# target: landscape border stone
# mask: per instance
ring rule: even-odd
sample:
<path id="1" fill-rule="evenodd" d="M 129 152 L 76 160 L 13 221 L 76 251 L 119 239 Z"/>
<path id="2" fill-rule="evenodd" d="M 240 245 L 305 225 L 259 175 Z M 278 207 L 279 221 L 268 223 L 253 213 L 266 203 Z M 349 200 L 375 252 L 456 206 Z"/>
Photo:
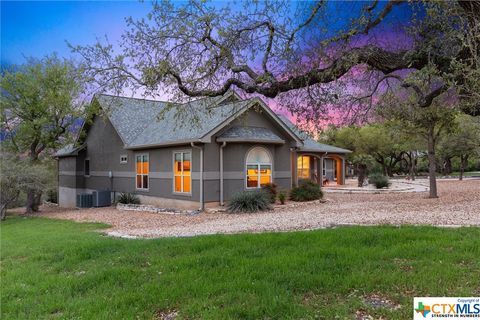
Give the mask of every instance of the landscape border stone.
<path id="1" fill-rule="evenodd" d="M 156 207 L 152 205 L 132 204 L 127 204 L 117 203 L 116 208 L 117 210 L 130 211 L 151 212 L 155 213 L 172 214 L 182 214 L 193 215 L 198 214 L 201 212 L 198 210 L 190 210 L 170 208 L 162 208 Z"/>

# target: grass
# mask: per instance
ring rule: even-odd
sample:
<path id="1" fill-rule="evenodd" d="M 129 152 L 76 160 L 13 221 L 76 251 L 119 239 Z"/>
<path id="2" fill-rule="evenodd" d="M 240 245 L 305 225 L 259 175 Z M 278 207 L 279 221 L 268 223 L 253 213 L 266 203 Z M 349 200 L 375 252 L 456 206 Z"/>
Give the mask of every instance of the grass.
<path id="1" fill-rule="evenodd" d="M 323 319 L 353 319 L 356 310 L 362 310 L 376 318 L 411 319 L 413 296 L 478 296 L 480 292 L 480 228 L 443 229 L 430 227 L 352 227 L 304 232 L 205 236 L 192 238 L 173 238 L 150 240 L 133 240 L 109 238 L 95 231 L 103 226 L 96 224 L 81 224 L 67 221 L 13 217 L 1 224 L 1 319 L 157 319 L 161 313 L 177 310 L 179 318 L 223 319 L 230 318 L 255 319 L 261 318 L 280 319 L 316 318 Z M 403 306 L 397 310 L 371 307 L 365 304 L 362 297 L 377 293 Z"/>
<path id="2" fill-rule="evenodd" d="M 465 177 L 480 176 L 480 171 L 470 171 L 468 172 L 464 172 L 463 176 Z M 453 172 L 449 175 L 452 176 L 458 176 L 456 177 L 460 176 L 460 172 Z"/>

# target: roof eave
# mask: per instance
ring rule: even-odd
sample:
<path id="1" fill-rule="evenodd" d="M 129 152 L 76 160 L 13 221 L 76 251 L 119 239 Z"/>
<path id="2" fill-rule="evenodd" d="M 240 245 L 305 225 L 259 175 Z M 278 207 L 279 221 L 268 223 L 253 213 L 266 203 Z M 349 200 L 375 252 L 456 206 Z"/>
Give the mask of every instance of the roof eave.
<path id="1" fill-rule="evenodd" d="M 300 150 L 298 151 L 305 152 L 318 152 L 323 153 L 340 154 L 345 154 L 352 153 L 352 151 L 348 150 L 337 150 L 333 151 L 331 150 L 327 150 L 308 148 L 300 148 Z"/>
<path id="2" fill-rule="evenodd" d="M 171 146 L 189 144 L 193 142 L 202 143 L 206 143 L 200 139 L 187 139 L 185 140 L 180 140 L 172 141 L 161 143 L 147 144 L 130 146 L 126 146 L 125 149 L 130 150 L 148 149 L 153 148 L 158 148 Z"/>
<path id="3" fill-rule="evenodd" d="M 249 138 L 217 138 L 216 141 L 219 142 L 237 142 L 235 143 L 244 142 L 262 143 L 277 144 L 285 144 L 285 140 L 281 139 L 277 140 L 261 139 Z"/>
<path id="4" fill-rule="evenodd" d="M 60 158 L 71 157 L 78 156 L 79 151 L 80 151 L 86 148 L 86 145 L 84 144 L 72 150 L 71 152 L 59 154 L 54 154 L 53 157 L 56 158 Z"/>

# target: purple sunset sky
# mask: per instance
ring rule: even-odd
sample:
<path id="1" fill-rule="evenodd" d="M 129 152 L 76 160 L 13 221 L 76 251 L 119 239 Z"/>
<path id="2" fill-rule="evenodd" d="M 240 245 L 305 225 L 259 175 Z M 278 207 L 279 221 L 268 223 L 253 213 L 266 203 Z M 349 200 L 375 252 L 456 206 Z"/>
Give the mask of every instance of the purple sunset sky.
<path id="1" fill-rule="evenodd" d="M 24 63 L 26 57 L 40 58 L 55 51 L 61 57 L 79 59 L 70 52 L 67 41 L 75 45 L 86 45 L 95 43 L 97 38 L 101 39 L 106 36 L 112 44 L 119 40 L 126 26 L 125 18 L 129 16 L 136 18 L 144 17 L 149 11 L 151 7 L 150 2 L 124 1 L 35 1 L 31 2 L 13 1 L 1 1 L 1 68 Z M 398 27 L 407 22 L 411 13 L 408 7 L 402 7 L 390 16 L 386 27 L 377 31 L 376 38 L 385 43 L 395 43 L 396 45 L 408 42 L 405 37 L 401 37 L 397 31 Z M 352 13 L 346 10 L 343 15 L 331 25 L 332 33 L 346 24 Z M 338 15 L 338 6 L 341 2 L 330 2 L 328 7 Z M 269 104 L 275 109 L 277 104 L 275 100 L 269 99 Z M 358 45 L 362 44 L 363 40 L 358 38 Z M 355 6 L 354 2 L 346 5 Z M 222 6 L 222 1 L 217 3 Z"/>

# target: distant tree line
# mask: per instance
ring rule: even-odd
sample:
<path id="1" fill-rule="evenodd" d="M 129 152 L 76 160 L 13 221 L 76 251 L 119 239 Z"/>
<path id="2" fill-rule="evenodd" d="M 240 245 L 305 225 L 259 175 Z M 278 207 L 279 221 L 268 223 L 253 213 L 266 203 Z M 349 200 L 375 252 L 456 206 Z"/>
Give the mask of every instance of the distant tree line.
<path id="1" fill-rule="evenodd" d="M 0 97 L 0 117 L 2 138 L 1 145 L 1 187 L 0 191 L 1 219 L 5 219 L 5 210 L 25 195 L 26 212 L 31 213 L 37 211 L 43 195 L 56 191 L 56 181 L 55 168 L 52 156 L 54 152 L 74 139 L 74 126 L 83 113 L 82 96 L 85 84 L 79 71 L 71 61 L 58 58 L 55 54 L 41 59 L 29 59 L 24 65 L 17 67 L 13 70 L 3 70 L 0 79 L 0 85 L 2 89 Z"/>
<path id="2" fill-rule="evenodd" d="M 408 120 L 404 118 L 377 119 L 378 122 L 361 126 L 352 126 L 338 127 L 331 125 L 320 133 L 320 141 L 326 143 L 349 149 L 354 152 L 347 157 L 348 163 L 353 166 L 359 179 L 359 186 L 361 186 L 368 173 L 379 172 L 387 176 L 402 175 L 415 181 L 415 176 L 429 174 L 429 164 L 428 143 L 431 130 L 425 129 L 423 125 L 414 126 L 416 122 L 423 118 L 417 116 Z M 463 175 L 466 170 L 480 170 L 480 118 L 456 112 L 444 112 L 442 121 L 449 121 L 443 125 L 437 125 L 434 132 L 435 146 L 435 155 L 434 162 L 436 174 L 449 175 L 455 170 L 459 172 L 459 179 L 463 180 Z M 424 116 L 430 120 L 434 118 L 431 113 Z M 438 109 L 427 111 L 439 113 Z"/>

